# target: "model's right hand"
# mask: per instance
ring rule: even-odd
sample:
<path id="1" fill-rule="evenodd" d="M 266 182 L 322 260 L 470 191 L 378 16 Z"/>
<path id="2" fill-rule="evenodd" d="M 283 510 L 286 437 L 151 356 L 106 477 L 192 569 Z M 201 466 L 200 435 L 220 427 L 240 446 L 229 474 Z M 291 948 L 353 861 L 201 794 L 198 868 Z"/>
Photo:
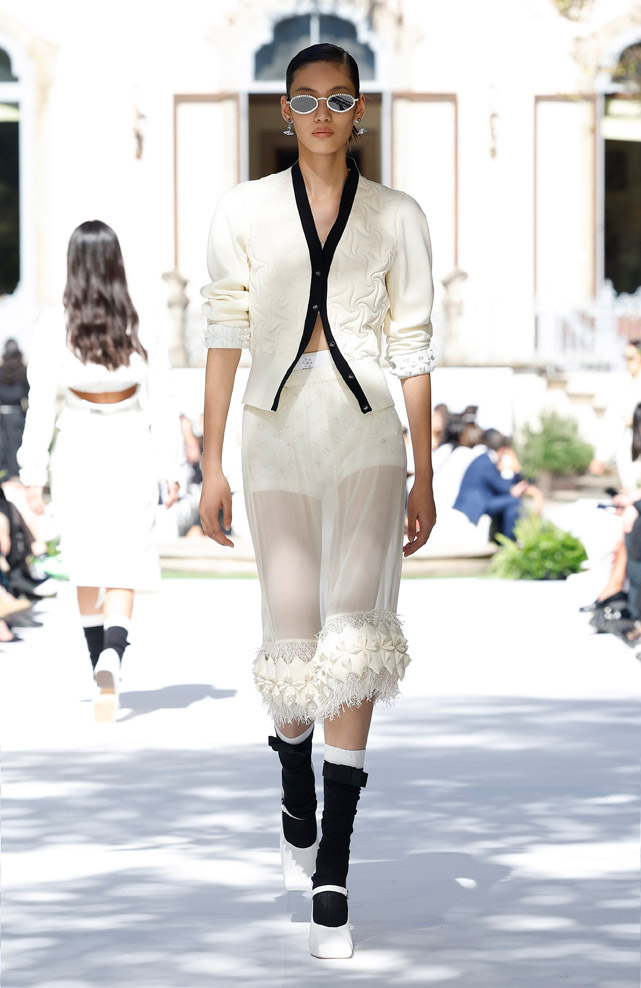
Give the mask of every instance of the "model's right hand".
<path id="1" fill-rule="evenodd" d="M 228 482 L 221 471 L 212 474 L 206 472 L 204 476 L 199 507 L 200 515 L 204 533 L 219 544 L 223 546 L 234 547 L 234 543 L 225 535 L 220 526 L 219 519 L 220 510 L 222 509 L 224 529 L 230 530 L 232 518 L 232 505 L 231 492 Z"/>
<path id="2" fill-rule="evenodd" d="M 26 494 L 28 505 L 35 515 L 43 515 L 45 510 L 43 495 L 43 488 L 39 486 L 28 486 L 26 489 Z"/>

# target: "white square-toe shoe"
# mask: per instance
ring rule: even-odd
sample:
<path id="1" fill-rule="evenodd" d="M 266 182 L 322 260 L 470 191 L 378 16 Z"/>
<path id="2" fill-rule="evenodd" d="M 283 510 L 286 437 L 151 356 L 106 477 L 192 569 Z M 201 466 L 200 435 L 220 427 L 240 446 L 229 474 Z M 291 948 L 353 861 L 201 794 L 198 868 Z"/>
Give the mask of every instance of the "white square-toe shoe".
<path id="1" fill-rule="evenodd" d="M 316 923 L 313 918 L 313 906 L 310 926 L 309 943 L 310 953 L 315 957 L 321 959 L 347 959 L 353 956 L 353 945 L 350 928 L 349 919 L 344 925 L 337 927 L 329 927 Z M 313 890 L 312 898 L 320 892 L 332 891 L 348 896 L 347 888 L 331 885 L 324 885 Z"/>
<path id="2" fill-rule="evenodd" d="M 290 891 L 297 890 L 305 891 L 311 889 L 311 878 L 315 870 L 317 853 L 319 844 L 318 838 L 312 846 L 305 848 L 299 848 L 292 844 L 285 838 L 281 819 L 280 848 L 282 871 L 285 888 Z"/>
<path id="3" fill-rule="evenodd" d="M 115 720 L 119 704 L 120 659 L 117 652 L 113 649 L 105 649 L 100 655 L 99 659 L 94 671 L 94 679 L 98 688 L 98 692 L 94 700 L 94 717 L 97 722 L 110 722 Z"/>

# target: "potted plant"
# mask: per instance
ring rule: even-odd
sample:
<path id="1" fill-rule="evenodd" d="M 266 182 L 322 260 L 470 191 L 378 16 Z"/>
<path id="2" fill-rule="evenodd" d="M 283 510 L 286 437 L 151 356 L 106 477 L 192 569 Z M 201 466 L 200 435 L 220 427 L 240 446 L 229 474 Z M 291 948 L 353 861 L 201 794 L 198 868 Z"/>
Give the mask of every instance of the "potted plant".
<path id="1" fill-rule="evenodd" d="M 491 560 L 487 572 L 489 576 L 506 579 L 551 580 L 561 580 L 572 574 L 580 571 L 587 556 L 584 546 L 579 539 L 536 514 L 530 514 L 521 518 L 516 524 L 514 541 L 500 534 L 495 537 L 501 546 Z"/>
<path id="2" fill-rule="evenodd" d="M 594 448 L 580 437 L 577 421 L 573 417 L 563 416 L 553 410 L 541 413 L 541 424 L 538 430 L 529 425 L 524 427 L 518 447 L 519 457 L 524 475 L 536 479 L 539 487 L 545 492 L 553 489 L 572 488 L 576 483 L 575 478 L 586 471 L 594 455 Z"/>

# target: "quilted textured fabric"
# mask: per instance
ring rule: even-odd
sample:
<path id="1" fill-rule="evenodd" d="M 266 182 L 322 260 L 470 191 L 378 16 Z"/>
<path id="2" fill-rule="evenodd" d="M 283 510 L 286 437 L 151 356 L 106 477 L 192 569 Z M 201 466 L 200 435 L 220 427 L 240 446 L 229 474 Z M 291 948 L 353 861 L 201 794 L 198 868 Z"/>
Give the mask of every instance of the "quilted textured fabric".
<path id="1" fill-rule="evenodd" d="M 358 176 L 354 198 L 327 271 L 313 261 L 294 193 L 291 169 L 253 182 L 241 183 L 221 198 L 210 229 L 208 259 L 211 283 L 202 289 L 207 326 L 206 339 L 209 346 L 221 346 L 230 328 L 240 332 L 228 335 L 229 346 L 250 346 L 254 356 L 244 402 L 268 410 L 285 376 L 295 360 L 318 288 L 325 303 L 316 306 L 339 350 L 363 388 L 369 404 L 363 411 L 385 407 L 392 402 L 378 361 L 385 355 L 394 373 L 402 377 L 428 373 L 433 366 L 431 312 L 433 297 L 430 238 L 426 218 L 415 199 Z M 217 326 L 226 327 L 220 336 Z"/>

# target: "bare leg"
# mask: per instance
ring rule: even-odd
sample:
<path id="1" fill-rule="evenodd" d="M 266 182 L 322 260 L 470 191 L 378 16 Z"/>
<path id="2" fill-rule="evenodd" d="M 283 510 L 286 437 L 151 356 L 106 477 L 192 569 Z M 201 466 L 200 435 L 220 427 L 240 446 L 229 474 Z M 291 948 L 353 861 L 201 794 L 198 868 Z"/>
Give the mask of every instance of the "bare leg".
<path id="1" fill-rule="evenodd" d="M 93 587 L 77 587 L 77 594 L 78 604 L 80 614 L 86 616 L 103 614 L 103 607 L 97 607 L 99 588 Z"/>
<path id="2" fill-rule="evenodd" d="M 134 591 L 129 589 L 115 588 L 110 588 L 106 590 L 104 605 L 98 608 L 97 604 L 99 589 L 94 587 L 77 587 L 77 595 L 80 615 L 97 615 L 102 613 L 106 617 L 114 615 L 123 615 L 130 618 L 133 610 Z"/>
<path id="3" fill-rule="evenodd" d="M 338 716 L 333 719 L 326 719 L 324 723 L 324 736 L 327 744 L 343 749 L 360 751 L 366 748 L 374 704 L 374 700 L 364 700 L 360 707 L 344 707 Z"/>
<path id="4" fill-rule="evenodd" d="M 611 595 L 619 592 L 623 589 L 626 577 L 627 557 L 627 551 L 623 539 L 616 548 L 613 564 L 608 581 L 599 595 L 597 599 L 602 600 Z"/>
<path id="5" fill-rule="evenodd" d="M 115 615 L 123 615 L 130 618 L 133 610 L 134 596 L 134 591 L 129 589 L 113 588 L 109 588 L 106 592 L 104 608 L 105 617 L 109 617 Z"/>
<path id="6" fill-rule="evenodd" d="M 311 722 L 291 721 L 292 722 L 280 723 L 277 724 L 279 731 L 288 738 L 294 738 L 298 737 L 305 732 Z"/>
<path id="7" fill-rule="evenodd" d="M 15 636 L 9 627 L 6 621 L 0 618 L 0 642 L 11 642 L 14 640 Z"/>

